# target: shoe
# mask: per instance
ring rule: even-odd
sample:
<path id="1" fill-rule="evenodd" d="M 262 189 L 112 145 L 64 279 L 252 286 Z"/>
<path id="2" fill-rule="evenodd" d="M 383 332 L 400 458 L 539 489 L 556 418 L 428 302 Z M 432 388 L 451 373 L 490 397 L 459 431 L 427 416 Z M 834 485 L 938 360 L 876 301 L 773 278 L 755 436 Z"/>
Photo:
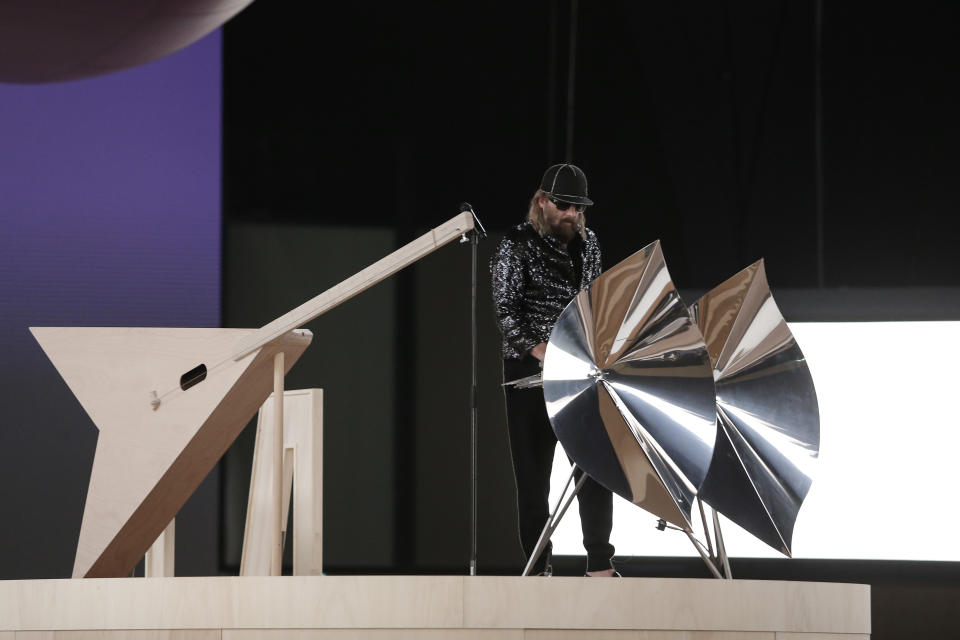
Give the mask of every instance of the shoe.
<path id="1" fill-rule="evenodd" d="M 621 575 L 618 571 L 614 570 L 614 571 L 609 577 L 619 578 L 622 577 Z M 583 575 L 586 577 L 607 577 L 605 576 L 591 576 L 588 572 Z"/>

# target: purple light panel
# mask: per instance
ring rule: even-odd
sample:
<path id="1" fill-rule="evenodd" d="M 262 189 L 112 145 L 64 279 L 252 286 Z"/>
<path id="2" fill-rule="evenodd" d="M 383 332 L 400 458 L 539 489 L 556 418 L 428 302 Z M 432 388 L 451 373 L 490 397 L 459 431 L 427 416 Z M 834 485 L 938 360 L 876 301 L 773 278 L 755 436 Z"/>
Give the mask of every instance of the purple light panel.
<path id="1" fill-rule="evenodd" d="M 217 31 L 185 50 L 150 65 L 89 80 L 47 85 L 0 85 L 0 347 L 36 350 L 27 325 L 219 326 L 220 264 L 221 32 Z"/>
<path id="2" fill-rule="evenodd" d="M 0 514 L 0 579 L 68 577 L 71 572 L 97 431 L 28 330 L 28 326 L 220 326 L 221 34 L 218 30 L 188 48 L 148 65 L 94 79 L 50 85 L 0 85 L 0 447 Z M 204 493 L 205 503 L 189 515 L 190 502 L 177 517 L 190 543 L 178 557 L 178 573 L 216 572 L 216 487 Z"/>

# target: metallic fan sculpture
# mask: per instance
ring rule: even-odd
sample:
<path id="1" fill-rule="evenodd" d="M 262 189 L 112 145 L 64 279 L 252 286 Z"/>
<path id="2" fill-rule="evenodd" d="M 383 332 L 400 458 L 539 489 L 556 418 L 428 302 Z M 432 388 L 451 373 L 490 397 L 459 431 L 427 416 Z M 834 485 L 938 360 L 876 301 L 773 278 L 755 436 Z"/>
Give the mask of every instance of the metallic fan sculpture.
<path id="1" fill-rule="evenodd" d="M 718 424 L 712 462 L 699 494 L 701 499 L 770 546 L 790 557 L 793 530 L 798 511 L 811 483 L 811 469 L 819 450 L 819 414 L 815 389 L 805 358 L 771 296 L 761 259 L 715 288 L 690 307 L 690 314 L 703 334 L 714 370 Z"/>
<path id="2" fill-rule="evenodd" d="M 691 506 L 709 466 L 716 437 L 716 407 L 712 366 L 701 334 L 694 325 L 669 276 L 659 242 L 654 242 L 598 277 L 567 306 L 554 327 L 545 355 L 542 380 L 548 414 L 560 443 L 577 466 L 614 493 L 689 532 Z"/>

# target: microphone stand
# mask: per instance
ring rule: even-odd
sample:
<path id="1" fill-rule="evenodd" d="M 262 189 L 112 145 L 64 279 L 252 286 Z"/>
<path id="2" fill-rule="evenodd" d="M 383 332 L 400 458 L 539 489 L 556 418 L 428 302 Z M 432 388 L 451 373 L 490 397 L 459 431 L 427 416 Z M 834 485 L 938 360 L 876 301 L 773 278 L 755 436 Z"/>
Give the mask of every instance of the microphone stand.
<path id="1" fill-rule="evenodd" d="M 478 521 L 477 516 L 478 494 L 478 398 L 478 359 L 477 283 L 478 244 L 480 239 L 488 235 L 470 203 L 461 203 L 460 212 L 470 211 L 474 219 L 474 228 L 460 242 L 471 242 L 472 269 L 471 274 L 471 349 L 470 442 L 471 504 L 471 552 L 469 564 L 469 575 L 475 576 L 477 571 L 477 537 Z"/>

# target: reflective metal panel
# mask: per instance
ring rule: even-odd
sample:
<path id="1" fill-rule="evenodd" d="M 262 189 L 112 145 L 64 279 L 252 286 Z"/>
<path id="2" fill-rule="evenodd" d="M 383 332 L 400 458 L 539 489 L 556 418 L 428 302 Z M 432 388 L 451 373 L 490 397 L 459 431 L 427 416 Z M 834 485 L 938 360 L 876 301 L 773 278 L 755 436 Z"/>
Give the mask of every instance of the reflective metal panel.
<path id="1" fill-rule="evenodd" d="M 690 512 L 694 496 L 706 476 L 716 437 L 716 406 L 712 369 L 704 341 L 676 291 L 666 267 L 659 242 L 653 243 L 599 276 L 566 307 L 554 327 L 544 358 L 543 385 L 547 409 L 556 435 L 573 461 L 593 478 L 617 494 L 673 524 L 690 530 Z"/>
<path id="2" fill-rule="evenodd" d="M 815 389 L 805 358 L 772 298 L 761 259 L 715 288 L 690 307 L 690 313 L 706 341 L 716 380 L 718 428 L 712 463 L 698 496 L 759 539 L 785 554 L 791 555 L 792 536 L 797 514 L 812 481 L 812 468 L 819 451 L 819 412 Z"/>

